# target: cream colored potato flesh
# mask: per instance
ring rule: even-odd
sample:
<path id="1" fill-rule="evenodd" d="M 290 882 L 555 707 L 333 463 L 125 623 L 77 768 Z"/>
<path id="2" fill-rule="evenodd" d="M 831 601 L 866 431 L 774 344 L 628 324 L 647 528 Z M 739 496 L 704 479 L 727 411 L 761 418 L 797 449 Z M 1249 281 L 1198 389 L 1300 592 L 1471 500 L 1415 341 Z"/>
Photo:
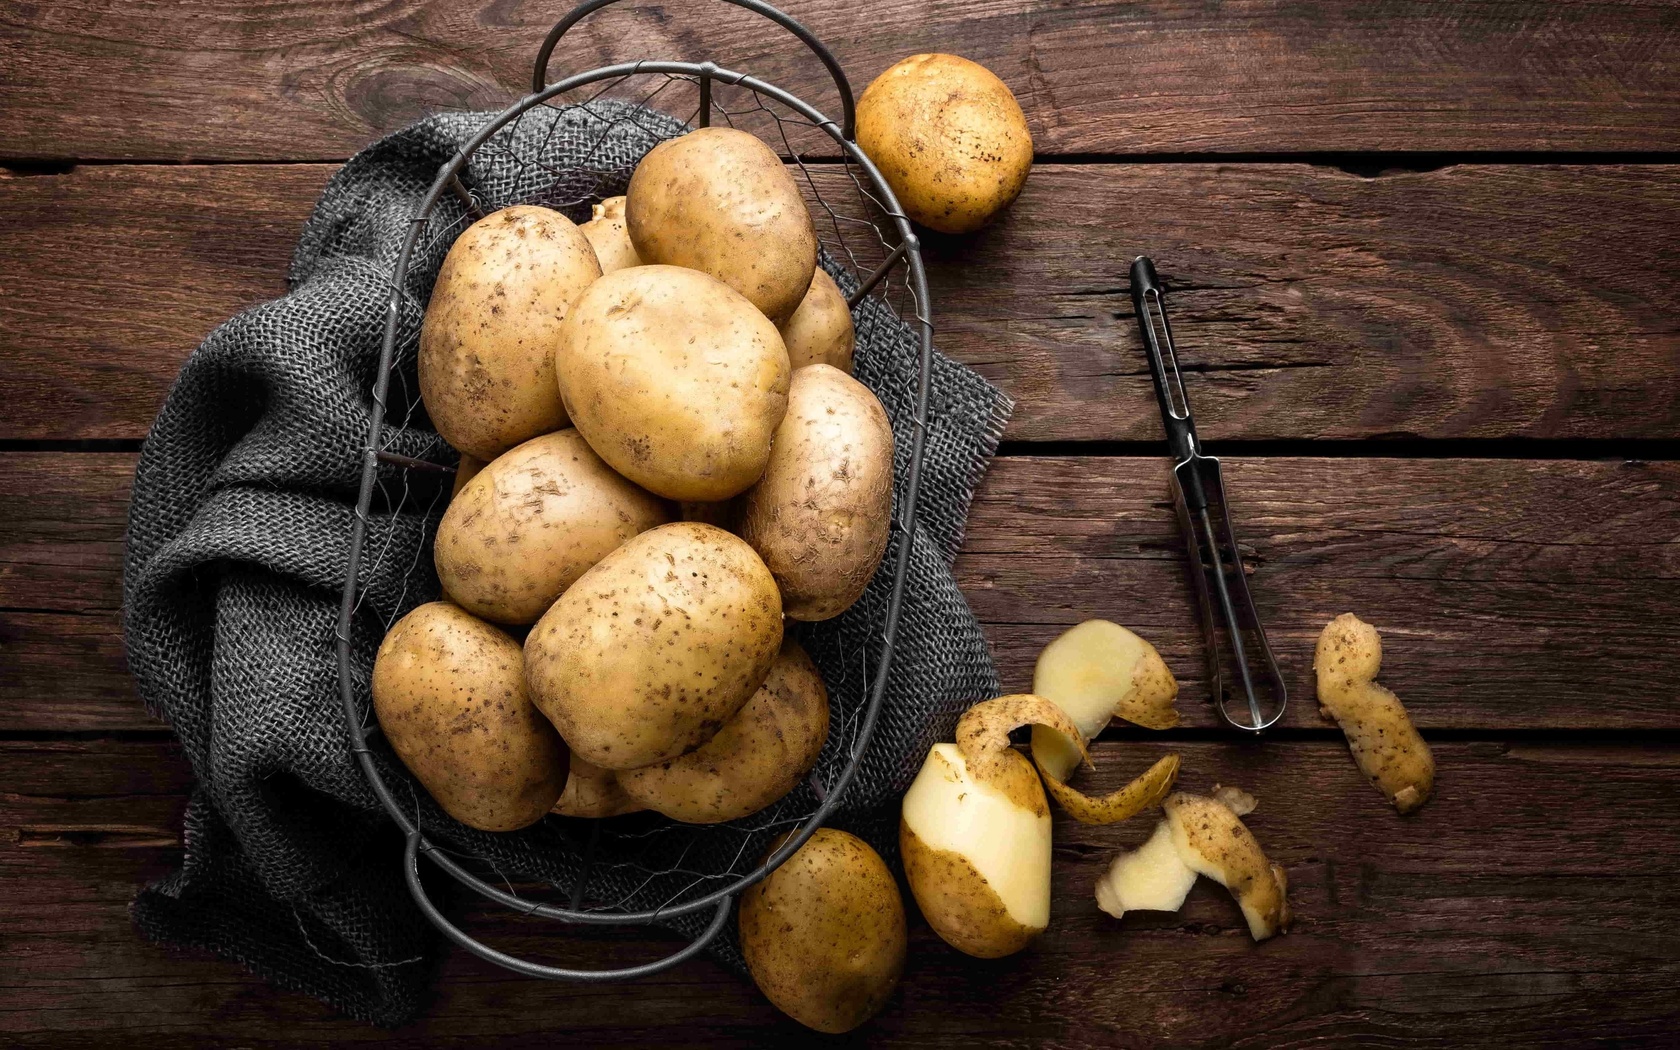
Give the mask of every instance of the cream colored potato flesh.
<path id="1" fill-rule="evenodd" d="M 906 824 L 930 849 L 951 851 L 967 858 L 998 896 L 1012 920 L 1036 930 L 1048 925 L 1050 900 L 1051 821 L 1047 813 L 1041 817 L 1019 807 L 997 788 L 975 782 L 969 775 L 964 758 L 954 743 L 935 744 L 919 775 L 904 797 L 902 814 Z"/>
<path id="2" fill-rule="evenodd" d="M 1075 626 L 1050 643 L 1040 655 L 1035 668 L 1033 692 L 1053 701 L 1066 711 L 1089 741 L 1107 725 L 1118 707 L 1137 687 L 1135 667 L 1144 654 L 1144 641 L 1126 628 L 1105 620 L 1090 620 Z M 1065 780 L 1080 763 L 1079 753 L 1071 740 L 1054 729 L 1034 725 L 1032 732 L 1033 755 L 1053 774 Z"/>
<path id="3" fill-rule="evenodd" d="M 1181 908 L 1198 874 L 1188 866 L 1180 855 L 1167 822 L 1162 821 L 1145 843 L 1137 849 L 1118 856 L 1096 887 L 1096 899 L 1100 909 L 1118 919 L 1128 911 L 1147 910 L 1174 912 Z"/>

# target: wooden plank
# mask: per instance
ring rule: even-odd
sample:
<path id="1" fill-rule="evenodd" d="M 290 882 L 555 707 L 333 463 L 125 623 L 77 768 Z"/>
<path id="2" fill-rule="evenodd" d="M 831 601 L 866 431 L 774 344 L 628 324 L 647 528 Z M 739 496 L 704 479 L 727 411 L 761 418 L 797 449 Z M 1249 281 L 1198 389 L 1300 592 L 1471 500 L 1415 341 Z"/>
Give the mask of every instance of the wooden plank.
<path id="1" fill-rule="evenodd" d="M 1339 742 L 1178 744 L 1188 788 L 1237 782 L 1261 798 L 1248 823 L 1272 857 L 1288 869 L 1296 926 L 1287 937 L 1252 945 L 1231 898 L 1203 880 L 1179 914 L 1136 913 L 1118 922 L 1095 911 L 1089 890 L 1115 851 L 1141 841 L 1148 821 L 1095 829 L 1057 818 L 1052 928 L 1029 952 L 1004 961 L 982 962 L 955 954 L 915 919 L 904 986 L 864 1033 L 871 1041 L 905 1046 L 1136 1045 L 1371 1045 L 1395 1040 L 1423 1047 L 1573 1045 L 1596 1040 L 1662 1045 L 1680 1022 L 1680 942 L 1673 928 L 1680 832 L 1669 816 L 1680 764 L 1676 748 L 1458 742 L 1438 745 L 1438 796 L 1414 818 L 1399 819 L 1361 779 Z M 141 742 L 0 742 L 0 866 L 10 890 L 0 917 L 0 1031 L 8 1045 L 161 1046 L 206 1040 L 248 1046 L 373 1042 L 397 1046 L 552 1045 L 555 1031 L 594 1045 L 648 1045 L 681 1024 L 686 1044 L 786 1042 L 802 1035 L 749 987 L 707 959 L 640 983 L 588 987 L 523 980 L 453 952 L 438 979 L 437 998 L 422 1022 L 390 1034 L 342 1019 L 304 996 L 278 991 L 209 955 L 143 944 L 130 928 L 125 906 L 140 882 L 168 872 L 188 777 L 173 745 Z M 587 937 L 470 906 L 463 920 L 475 933 L 511 951 L 596 965 L 650 957 L 670 944 L 656 935 Z M 1098 746 L 1096 786 L 1113 785 L 1164 750 L 1161 744 L 1109 742 Z"/>
<path id="2" fill-rule="evenodd" d="M 1013 0 L 959 6 L 916 0 L 893 7 L 891 18 L 865 17 L 843 0 L 800 0 L 787 7 L 831 46 L 859 89 L 903 55 L 930 50 L 960 53 L 987 64 L 1010 84 L 1027 112 L 1038 148 L 1047 153 L 1240 152 L 1367 150 L 1651 150 L 1680 148 L 1680 100 L 1671 53 L 1680 18 L 1669 3 L 1551 2 L 1432 4 L 1422 0 L 1328 6 L 1252 0 L 1209 7 L 1191 0 L 1099 1 L 1055 5 Z M 131 159 L 318 159 L 344 157 L 379 134 L 436 109 L 501 108 L 528 89 L 536 47 L 562 7 L 476 3 L 374 6 L 325 3 L 160 5 L 129 3 L 11 5 L 0 25 L 0 47 L 9 57 L 0 88 L 0 141 L 10 156 Z M 555 56 L 553 75 L 639 58 L 714 60 L 778 83 L 833 112 L 838 104 L 820 65 L 787 37 L 743 12 L 663 4 L 603 13 L 581 25 Z"/>
<path id="3" fill-rule="evenodd" d="M 1311 650 L 1325 621 L 1353 610 L 1385 632 L 1385 674 L 1425 729 L 1680 729 L 1671 695 L 1650 685 L 1680 672 L 1680 463 L 1644 463 L 1263 458 L 1228 460 L 1228 481 L 1258 598 L 1294 697 L 1286 726 L 1324 727 L 1312 702 Z M 1165 486 L 1165 462 L 1146 458 L 1006 457 L 996 461 L 974 504 L 957 578 L 986 629 L 1007 689 L 1027 689 L 1038 650 L 1067 626 L 1098 616 L 1124 622 L 1155 642 L 1182 683 L 1181 711 L 1188 726 L 1217 725 L 1207 701 L 1199 634 Z M 9 659 L 0 664 L 0 730 L 106 730 L 150 727 L 123 669 L 118 621 L 121 534 L 132 455 L 30 453 L 0 461 L 0 502 L 20 509 L 14 521 L 0 523 L 0 625 Z"/>
<path id="4" fill-rule="evenodd" d="M 972 239 L 929 241 L 934 317 L 941 347 L 995 380 L 1019 402 L 1007 437 L 1018 440 L 1158 440 L 1161 431 L 1128 300 L 1123 269 L 1135 254 L 1153 253 L 1172 287 L 1171 309 L 1206 439 L 1497 438 L 1674 438 L 1680 435 L 1680 266 L 1680 178 L 1671 166 L 1478 166 L 1368 179 L 1304 165 L 1075 165 L 1040 168 L 1006 221 Z M 8 406 L 0 439 L 137 438 L 144 434 L 181 362 L 207 331 L 246 305 L 279 295 L 293 242 L 330 170 L 325 165 L 80 168 L 66 175 L 0 179 L 0 205 L 13 219 L 0 234 L 0 397 Z"/>

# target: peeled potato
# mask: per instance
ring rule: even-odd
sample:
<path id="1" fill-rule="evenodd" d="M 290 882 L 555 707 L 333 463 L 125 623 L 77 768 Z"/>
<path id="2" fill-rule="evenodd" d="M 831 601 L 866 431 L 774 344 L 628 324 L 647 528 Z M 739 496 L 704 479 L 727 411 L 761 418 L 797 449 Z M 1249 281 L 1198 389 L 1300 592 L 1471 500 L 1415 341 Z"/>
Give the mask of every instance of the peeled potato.
<path id="1" fill-rule="evenodd" d="M 1051 821 L 1047 800 L 1031 763 L 1017 751 L 1007 750 L 993 772 L 979 777 L 955 744 L 936 744 L 904 798 L 900 826 L 900 850 L 908 883 L 927 921 L 941 938 L 965 954 L 991 959 L 1020 951 L 1048 926 L 1050 903 Z"/>
<path id="2" fill-rule="evenodd" d="M 452 599 L 474 614 L 505 624 L 532 624 L 589 568 L 635 535 L 672 520 L 671 506 L 612 471 L 573 428 L 529 440 L 495 459 L 468 482 L 448 506 L 435 534 L 434 561 L 441 583 Z"/>
<path id="3" fill-rule="evenodd" d="M 796 370 L 810 364 L 826 364 L 851 374 L 855 339 L 855 330 L 845 297 L 830 276 L 819 266 L 813 272 L 809 289 L 792 315 L 780 328 L 792 368 Z"/>
<path id="4" fill-rule="evenodd" d="M 694 751 L 664 763 L 622 771 L 616 777 L 623 792 L 641 806 L 675 819 L 693 823 L 716 823 L 748 816 L 779 800 L 803 780 L 815 764 L 826 739 L 829 725 L 828 694 L 816 666 L 798 644 L 788 637 L 758 692 L 709 740 Z"/>
<path id="5" fill-rule="evenodd" d="M 1173 704 L 1179 687 L 1153 645 L 1125 628 L 1105 620 L 1093 619 L 1073 627 L 1053 641 L 1041 652 L 1035 668 L 1033 692 L 1052 700 L 1069 713 L 1086 740 L 1092 739 L 1116 716 L 1152 729 L 1167 729 L 1179 723 Z M 1080 755 L 1067 737 L 1043 726 L 1034 726 L 1032 743 L 1035 760 L 1064 779 L 1076 768 Z"/>
<path id="6" fill-rule="evenodd" d="M 967 233 L 982 226 L 1019 195 L 1032 165 L 1033 145 L 1025 116 L 1009 88 L 986 67 L 952 54 L 920 54 L 904 59 L 881 74 L 865 89 L 856 106 L 857 142 L 882 173 L 907 214 L 922 225 L 946 233 Z"/>
<path id="7" fill-rule="evenodd" d="M 419 339 L 418 376 L 423 401 L 437 431 L 455 448 L 487 462 L 518 443 L 565 426 L 567 417 L 557 388 L 553 354 L 561 320 L 602 272 L 588 240 L 566 216 L 543 207 L 515 206 L 499 210 L 473 224 L 456 239 L 441 266 L 424 317 Z"/>
<path id="8" fill-rule="evenodd" d="M 592 206 L 592 219 L 579 227 L 592 246 L 603 274 L 642 264 L 629 237 L 625 215 L 625 196 L 616 196 L 604 200 Z"/>
<path id="9" fill-rule="evenodd" d="M 798 1022 L 823 1033 L 842 1033 L 854 1029 L 882 1009 L 901 977 L 906 955 L 906 918 L 896 882 L 883 860 L 864 841 L 837 829 L 821 828 L 784 864 L 741 896 L 738 922 L 742 953 L 755 983 L 773 1004 Z"/>

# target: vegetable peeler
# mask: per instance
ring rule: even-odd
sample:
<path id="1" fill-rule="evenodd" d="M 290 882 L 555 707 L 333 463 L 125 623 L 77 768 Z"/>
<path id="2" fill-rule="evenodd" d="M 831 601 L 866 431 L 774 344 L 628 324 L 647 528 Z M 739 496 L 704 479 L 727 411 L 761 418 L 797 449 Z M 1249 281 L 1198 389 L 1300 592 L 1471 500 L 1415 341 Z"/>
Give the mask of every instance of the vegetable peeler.
<path id="1" fill-rule="evenodd" d="M 1211 695 L 1222 719 L 1232 727 L 1258 733 L 1279 721 L 1287 702 L 1286 687 L 1249 589 L 1217 458 L 1202 453 L 1177 360 L 1158 275 L 1149 257 L 1139 255 L 1130 268 L 1131 294 L 1174 466 L 1172 471 L 1174 495 L 1180 527 L 1191 557 L 1191 575 L 1199 606 Z M 1233 657 L 1240 672 L 1246 706 L 1232 710 L 1232 697 L 1224 687 L 1209 579 L 1211 575 Z M 1244 640 L 1244 620 L 1263 657 L 1271 695 L 1256 687 L 1256 678 Z"/>

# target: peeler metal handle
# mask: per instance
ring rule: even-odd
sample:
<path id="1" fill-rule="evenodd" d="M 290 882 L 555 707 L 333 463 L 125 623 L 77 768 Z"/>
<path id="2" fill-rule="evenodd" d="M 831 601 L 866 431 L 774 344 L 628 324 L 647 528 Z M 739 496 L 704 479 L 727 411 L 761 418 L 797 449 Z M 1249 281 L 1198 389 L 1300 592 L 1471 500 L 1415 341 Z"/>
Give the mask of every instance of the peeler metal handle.
<path id="1" fill-rule="evenodd" d="M 1234 727 L 1258 733 L 1279 721 L 1287 703 L 1286 687 L 1247 583 L 1218 460 L 1202 453 L 1177 357 L 1158 274 L 1150 258 L 1140 255 L 1130 267 L 1131 294 L 1174 466 L 1172 476 L 1179 521 L 1191 559 L 1191 576 L 1198 601 L 1211 694 L 1222 720 Z M 1217 611 L 1242 681 L 1245 708 L 1233 713 L 1224 685 L 1214 603 L 1217 594 Z M 1260 689 L 1244 640 L 1244 626 L 1258 643 L 1270 696 Z M 1207 578 L 1211 575 L 1215 587 L 1210 591 Z"/>

